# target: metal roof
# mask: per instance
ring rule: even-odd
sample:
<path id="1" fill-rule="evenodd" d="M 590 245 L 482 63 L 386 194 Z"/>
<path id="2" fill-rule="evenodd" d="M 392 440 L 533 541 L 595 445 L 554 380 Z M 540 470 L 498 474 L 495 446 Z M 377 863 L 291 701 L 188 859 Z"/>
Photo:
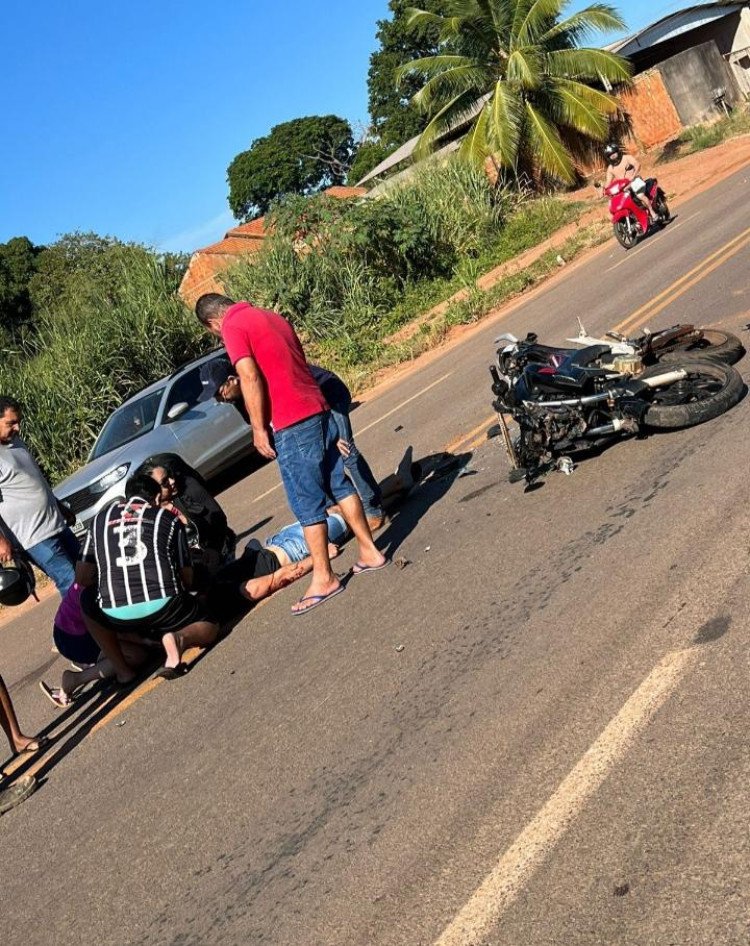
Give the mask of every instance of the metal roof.
<path id="1" fill-rule="evenodd" d="M 606 46 L 607 50 L 626 57 L 730 14 L 738 11 L 747 6 L 747 2 L 712 2 L 688 7 L 670 14 L 632 34 Z"/>

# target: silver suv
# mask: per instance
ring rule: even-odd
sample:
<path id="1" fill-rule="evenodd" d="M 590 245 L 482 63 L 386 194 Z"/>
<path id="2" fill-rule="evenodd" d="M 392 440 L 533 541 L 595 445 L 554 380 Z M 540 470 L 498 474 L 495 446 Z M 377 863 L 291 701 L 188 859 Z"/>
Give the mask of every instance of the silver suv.
<path id="1" fill-rule="evenodd" d="M 125 480 L 144 460 L 157 453 L 176 453 L 208 479 L 253 451 L 251 432 L 239 412 L 230 404 L 218 402 L 214 398 L 199 400 L 204 389 L 201 377 L 201 366 L 213 360 L 226 359 L 225 350 L 221 349 L 185 365 L 169 377 L 151 385 L 127 401 L 110 415 L 93 446 L 86 465 L 55 487 L 54 494 L 71 507 L 78 518 L 73 530 L 80 535 L 88 522 L 100 509 L 122 494 Z"/>

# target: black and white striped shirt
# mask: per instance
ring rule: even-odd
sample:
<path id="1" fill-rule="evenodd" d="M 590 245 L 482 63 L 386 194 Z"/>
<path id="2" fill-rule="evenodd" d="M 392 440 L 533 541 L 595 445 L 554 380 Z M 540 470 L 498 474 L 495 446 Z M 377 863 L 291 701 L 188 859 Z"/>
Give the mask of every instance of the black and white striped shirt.
<path id="1" fill-rule="evenodd" d="M 90 525 L 81 556 L 82 561 L 95 564 L 98 570 L 99 601 L 103 608 L 113 608 L 176 596 L 184 590 L 179 570 L 190 562 L 184 526 L 171 511 L 153 506 L 139 496 L 126 500 L 118 500 L 97 514 Z"/>

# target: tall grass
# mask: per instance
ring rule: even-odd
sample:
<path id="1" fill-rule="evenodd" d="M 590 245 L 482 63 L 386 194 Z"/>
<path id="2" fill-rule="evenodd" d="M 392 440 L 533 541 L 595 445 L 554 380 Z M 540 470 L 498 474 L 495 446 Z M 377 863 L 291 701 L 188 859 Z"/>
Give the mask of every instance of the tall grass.
<path id="1" fill-rule="evenodd" d="M 168 373 L 207 347 L 207 340 L 194 318 L 176 297 L 174 284 L 157 258 L 146 255 L 123 267 L 119 290 L 115 298 L 93 280 L 82 287 L 77 299 L 73 297 L 49 306 L 36 315 L 37 332 L 28 348 L 3 359 L 0 365 L 0 392 L 16 397 L 22 404 L 24 416 L 23 435 L 53 483 L 84 463 L 94 440 L 110 412 L 132 394 Z"/>
<path id="2" fill-rule="evenodd" d="M 361 377 L 359 367 L 380 359 L 383 339 L 402 325 L 460 289 L 474 286 L 478 275 L 541 241 L 578 213 L 575 205 L 551 199 L 525 201 L 515 192 L 493 186 L 484 173 L 455 160 L 425 163 L 407 179 L 384 190 L 382 194 L 353 204 L 324 197 L 291 199 L 271 213 L 272 231 L 259 255 L 242 259 L 222 277 L 229 295 L 280 311 L 292 320 L 313 355 L 351 380 Z"/>

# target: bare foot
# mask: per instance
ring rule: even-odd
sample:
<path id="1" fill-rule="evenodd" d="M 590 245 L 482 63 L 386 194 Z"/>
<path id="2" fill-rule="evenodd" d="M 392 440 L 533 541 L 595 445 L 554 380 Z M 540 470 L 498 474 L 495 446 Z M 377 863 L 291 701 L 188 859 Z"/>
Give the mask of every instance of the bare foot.
<path id="1" fill-rule="evenodd" d="M 177 633 L 170 632 L 163 635 L 162 639 L 162 644 L 166 653 L 166 659 L 164 665 L 167 668 L 176 668 L 181 662 L 182 651 L 179 638 Z"/>
<path id="2" fill-rule="evenodd" d="M 385 556 L 373 545 L 371 549 L 364 549 L 360 546 L 357 562 L 361 565 L 376 568 L 384 564 L 386 560 Z"/>
<path id="3" fill-rule="evenodd" d="M 329 559 L 332 559 L 336 557 L 341 554 L 341 549 L 336 545 L 329 543 L 328 548 Z"/>
<path id="4" fill-rule="evenodd" d="M 18 738 L 13 741 L 14 751 L 18 754 L 28 752 L 36 752 L 46 748 L 49 741 L 48 737 L 44 736 L 34 737 L 29 737 L 22 734 Z"/>
<path id="5" fill-rule="evenodd" d="M 302 599 L 292 606 L 292 612 L 298 614 L 308 610 L 320 603 L 321 598 L 325 598 L 341 588 L 341 584 L 336 576 L 333 576 L 333 580 L 325 583 L 317 584 L 314 580 L 310 585 Z"/>

